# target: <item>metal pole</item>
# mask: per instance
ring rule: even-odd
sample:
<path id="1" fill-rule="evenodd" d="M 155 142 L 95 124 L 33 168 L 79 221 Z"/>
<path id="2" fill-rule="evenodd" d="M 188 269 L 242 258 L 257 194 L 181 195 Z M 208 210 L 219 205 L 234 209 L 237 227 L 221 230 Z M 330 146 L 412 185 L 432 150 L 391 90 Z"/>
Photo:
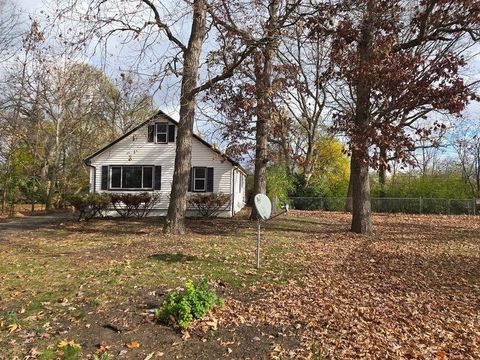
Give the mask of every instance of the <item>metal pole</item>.
<path id="1" fill-rule="evenodd" d="M 423 212 L 423 200 L 421 196 L 419 200 L 420 208 L 420 214 L 424 213 Z"/>
<path id="2" fill-rule="evenodd" d="M 260 265 L 260 231 L 261 229 L 260 224 L 260 220 L 257 220 L 257 241 L 256 258 L 256 268 L 259 269 Z"/>

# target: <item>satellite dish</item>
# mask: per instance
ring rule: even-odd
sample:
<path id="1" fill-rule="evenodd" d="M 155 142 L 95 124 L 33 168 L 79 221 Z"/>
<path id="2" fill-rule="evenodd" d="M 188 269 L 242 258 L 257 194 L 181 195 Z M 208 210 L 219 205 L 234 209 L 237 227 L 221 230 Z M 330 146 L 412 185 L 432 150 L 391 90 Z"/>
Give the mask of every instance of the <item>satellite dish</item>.
<path id="1" fill-rule="evenodd" d="M 256 194 L 254 198 L 254 202 L 258 215 L 262 220 L 266 220 L 270 218 L 271 217 L 272 207 L 270 199 L 265 195 L 263 194 Z"/>

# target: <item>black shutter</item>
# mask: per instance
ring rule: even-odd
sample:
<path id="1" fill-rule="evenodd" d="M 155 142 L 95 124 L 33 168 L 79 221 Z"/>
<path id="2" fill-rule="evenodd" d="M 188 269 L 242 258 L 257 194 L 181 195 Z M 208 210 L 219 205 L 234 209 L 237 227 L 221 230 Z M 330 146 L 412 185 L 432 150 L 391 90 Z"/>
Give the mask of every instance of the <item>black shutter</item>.
<path id="1" fill-rule="evenodd" d="M 168 142 L 174 142 L 175 140 L 175 125 L 169 125 L 168 128 Z"/>
<path id="2" fill-rule="evenodd" d="M 153 123 L 152 125 L 148 125 L 148 142 L 154 142 L 154 134 L 155 126 Z"/>
<path id="3" fill-rule="evenodd" d="M 108 190 L 108 183 L 109 171 L 109 167 L 107 166 L 102 166 L 101 181 L 101 190 Z"/>
<path id="4" fill-rule="evenodd" d="M 154 190 L 161 190 L 161 166 L 155 166 L 154 181 Z"/>
<path id="5" fill-rule="evenodd" d="M 214 168 L 207 168 L 207 190 L 205 191 L 209 192 L 213 192 L 214 184 Z"/>
<path id="6" fill-rule="evenodd" d="M 191 192 L 192 192 L 192 182 L 193 172 L 193 168 L 190 168 L 189 176 L 188 191 Z"/>

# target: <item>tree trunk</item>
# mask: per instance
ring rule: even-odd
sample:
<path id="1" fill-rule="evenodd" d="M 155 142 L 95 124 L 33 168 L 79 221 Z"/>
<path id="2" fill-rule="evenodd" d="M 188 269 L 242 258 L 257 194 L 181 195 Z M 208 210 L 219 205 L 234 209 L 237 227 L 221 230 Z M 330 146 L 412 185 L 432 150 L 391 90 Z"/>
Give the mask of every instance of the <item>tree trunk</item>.
<path id="1" fill-rule="evenodd" d="M 305 184 L 305 188 L 307 188 L 309 184 L 314 168 L 314 138 L 313 134 L 309 134 L 308 139 L 307 149 L 306 153 L 304 169 Z"/>
<path id="2" fill-rule="evenodd" d="M 49 169 L 49 185 L 46 198 L 45 205 L 46 210 L 52 210 L 52 205 L 53 198 L 57 184 L 59 167 L 60 165 L 60 149 L 61 143 L 60 136 L 61 122 L 58 118 L 56 126 L 56 131 L 54 153 L 54 158 L 52 166 Z"/>
<path id="3" fill-rule="evenodd" d="M 387 152 L 383 145 L 380 149 L 380 162 L 378 174 L 379 178 L 379 183 L 380 187 L 379 196 L 380 197 L 378 205 L 378 211 L 383 212 L 387 211 L 386 200 L 384 199 L 386 196 L 386 187 L 387 165 Z"/>
<path id="4" fill-rule="evenodd" d="M 268 132 L 273 109 L 271 98 L 273 96 L 271 86 L 271 82 L 273 71 L 273 64 L 272 60 L 277 48 L 277 44 L 276 40 L 270 40 L 268 44 L 260 51 L 254 55 L 257 109 L 256 134 L 255 168 L 254 179 L 254 195 L 266 193 L 266 178 L 268 158 L 267 156 Z M 269 6 L 269 18 L 266 31 L 268 35 L 269 39 L 275 39 L 275 36 L 278 31 L 278 22 L 279 0 L 273 0 Z M 258 215 L 254 205 L 249 219 L 256 220 Z"/>
<path id="5" fill-rule="evenodd" d="M 2 213 L 5 213 L 6 205 L 7 192 L 6 188 L 6 184 L 4 184 L 4 189 L 2 191 L 2 206 L 1 204 Z"/>
<path id="6" fill-rule="evenodd" d="M 369 235 L 372 233 L 371 208 L 369 174 L 369 164 L 365 160 L 363 154 L 360 152 L 355 152 L 352 155 L 352 189 L 353 201 L 351 230 L 356 233 Z"/>
<path id="7" fill-rule="evenodd" d="M 350 174 L 347 193 L 347 198 L 345 206 L 345 212 L 347 212 L 352 213 L 353 207 L 352 195 L 353 191 L 353 183 L 352 185 L 353 179 L 352 172 L 353 162 L 351 158 L 350 163 Z"/>
<path id="8" fill-rule="evenodd" d="M 356 97 L 354 124 L 355 126 L 352 136 L 352 153 L 351 166 L 352 188 L 352 219 L 351 230 L 356 233 L 367 234 L 372 234 L 371 207 L 369 176 L 368 172 L 369 168 L 369 135 L 371 85 L 369 81 L 369 67 L 372 50 L 373 40 L 373 31 L 375 11 L 375 0 L 369 0 L 365 12 L 358 46 L 359 64 L 359 73 L 356 86 Z"/>
<path id="9" fill-rule="evenodd" d="M 185 234 L 185 220 L 187 205 L 187 197 L 189 176 L 191 165 L 191 158 L 192 140 L 195 110 L 195 95 L 192 90 L 197 86 L 197 82 L 202 44 L 204 40 L 206 32 L 206 5 L 205 0 L 195 0 L 192 25 L 188 46 L 184 54 L 184 64 L 181 88 L 180 105 L 180 121 L 178 127 L 176 142 L 176 147 L 175 166 L 170 197 L 170 201 L 164 228 L 164 233 L 175 234 Z"/>
<path id="10" fill-rule="evenodd" d="M 267 164 L 268 160 L 267 155 L 267 140 L 269 117 L 269 111 L 263 109 L 257 112 L 256 131 L 256 144 L 255 159 L 254 182 L 254 189 L 253 191 L 255 195 L 260 194 L 266 194 L 266 182 Z M 257 212 L 254 205 L 249 219 L 257 219 Z"/>

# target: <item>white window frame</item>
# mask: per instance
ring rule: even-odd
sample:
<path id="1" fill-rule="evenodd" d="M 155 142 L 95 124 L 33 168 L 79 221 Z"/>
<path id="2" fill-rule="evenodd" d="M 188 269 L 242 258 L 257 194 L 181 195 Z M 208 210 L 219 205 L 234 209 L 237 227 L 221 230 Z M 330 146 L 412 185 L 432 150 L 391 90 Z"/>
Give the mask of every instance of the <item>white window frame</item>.
<path id="1" fill-rule="evenodd" d="M 239 193 L 242 193 L 244 188 L 244 178 L 243 174 L 239 173 L 240 177 L 239 178 Z"/>
<path id="2" fill-rule="evenodd" d="M 155 126 L 155 143 L 162 144 L 166 144 L 168 143 L 169 129 L 168 123 L 156 123 Z M 158 135 L 160 134 L 164 134 L 165 136 L 165 141 L 163 142 L 159 142 L 158 139 Z M 164 125 L 166 129 L 165 132 L 161 132 L 158 130 L 160 125 Z"/>
<path id="3" fill-rule="evenodd" d="M 207 190 L 207 177 L 208 179 L 207 172 L 207 167 L 194 167 L 193 170 L 193 177 L 192 182 L 193 180 L 193 187 L 192 185 L 193 192 L 206 192 Z M 196 182 L 197 178 L 199 180 L 203 180 L 204 182 L 204 188 L 202 189 L 197 189 L 196 186 Z M 196 174 L 197 169 L 203 169 L 204 173 L 204 177 L 197 177 Z"/>
<path id="4" fill-rule="evenodd" d="M 114 190 L 122 190 L 137 191 L 153 190 L 154 188 L 154 170 L 155 170 L 153 165 L 110 165 L 109 168 L 109 189 Z M 141 180 L 142 187 L 140 188 L 123 188 L 123 168 L 125 167 L 141 167 L 142 169 Z M 147 168 L 151 168 L 152 174 L 152 186 L 150 187 L 144 187 L 143 183 L 144 179 L 144 169 Z M 113 187 L 112 184 L 113 176 L 112 178 L 113 168 L 119 168 L 121 169 L 120 174 L 120 187 Z"/>

